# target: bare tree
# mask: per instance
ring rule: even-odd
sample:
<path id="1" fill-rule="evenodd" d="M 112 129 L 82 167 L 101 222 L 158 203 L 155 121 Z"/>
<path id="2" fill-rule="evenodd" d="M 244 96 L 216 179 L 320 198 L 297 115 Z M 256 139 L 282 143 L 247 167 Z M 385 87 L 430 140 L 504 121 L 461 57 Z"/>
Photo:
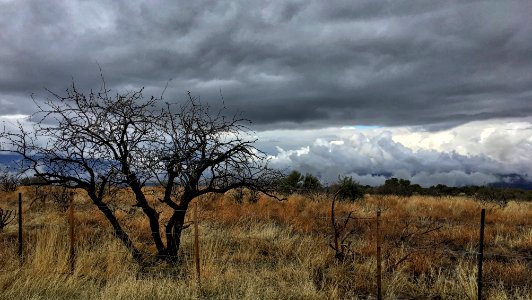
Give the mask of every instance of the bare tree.
<path id="1" fill-rule="evenodd" d="M 331 205 L 331 215 L 332 241 L 328 244 L 335 252 L 335 258 L 340 261 L 351 260 L 355 260 L 355 254 L 352 243 L 352 236 L 356 230 L 352 225 L 350 221 L 354 221 L 357 219 L 351 215 L 353 215 L 353 211 L 350 211 L 347 216 L 343 217 L 343 222 L 337 220 L 336 216 L 335 205 L 337 198 L 341 196 L 342 191 L 340 190 L 334 194 L 333 199 Z"/>
<path id="2" fill-rule="evenodd" d="M 10 173 L 6 170 L 0 170 L 0 190 L 1 190 L 5 192 L 15 192 L 19 184 L 19 181 L 16 175 Z"/>
<path id="3" fill-rule="evenodd" d="M 31 117 L 35 120 L 33 131 L 28 131 L 20 125 L 17 132 L 4 131 L 0 134 L 1 150 L 20 154 L 23 159 L 23 172 L 31 171 L 43 181 L 37 184 L 52 184 L 85 190 L 92 201 L 105 216 L 113 228 L 115 234 L 131 252 L 134 258 L 140 261 L 143 255 L 134 245 L 129 235 L 120 223 L 106 199 L 105 194 L 123 187 L 130 187 L 135 197 L 135 206 L 141 208 L 149 223 L 153 242 L 157 248 L 157 257 L 176 263 L 182 230 L 185 226 L 185 215 L 192 200 L 207 193 L 223 193 L 234 188 L 244 187 L 268 193 L 279 178 L 279 172 L 269 168 L 265 156 L 255 148 L 244 119 L 224 116 L 225 108 L 213 114 L 210 108 L 189 93 L 186 102 L 180 105 L 163 102 L 162 98 L 143 98 L 142 90 L 112 95 L 103 82 L 100 92 L 81 93 L 73 83 L 64 96 L 52 93 L 52 97 L 38 107 L 38 112 Z M 160 220 L 160 214 L 148 200 L 143 187 L 153 183 L 159 183 L 165 192 L 159 201 L 174 210 L 169 220 Z"/>

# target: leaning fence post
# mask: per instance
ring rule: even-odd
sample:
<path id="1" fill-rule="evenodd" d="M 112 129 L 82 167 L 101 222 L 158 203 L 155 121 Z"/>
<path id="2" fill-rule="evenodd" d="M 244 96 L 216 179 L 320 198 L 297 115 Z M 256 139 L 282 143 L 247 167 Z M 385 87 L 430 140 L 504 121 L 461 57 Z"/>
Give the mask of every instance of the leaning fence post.
<path id="1" fill-rule="evenodd" d="M 377 299 L 380 300 L 382 299 L 382 281 L 381 276 L 382 278 L 381 251 L 381 244 L 380 223 L 380 219 L 381 213 L 380 209 L 377 210 L 376 227 L 377 251 Z"/>
<path id="2" fill-rule="evenodd" d="M 484 238 L 485 216 L 485 210 L 484 207 L 481 211 L 480 236 L 479 243 L 478 262 L 477 283 L 478 294 L 477 299 L 480 300 L 482 299 L 482 274 L 483 258 Z"/>
<path id="3" fill-rule="evenodd" d="M 200 269 L 200 258 L 199 239 L 198 220 L 197 211 L 198 203 L 196 202 L 194 206 L 193 214 L 194 222 L 194 239 L 195 261 L 196 271 L 198 286 L 202 285 L 201 284 Z"/>
<path id="4" fill-rule="evenodd" d="M 70 273 L 72 274 L 74 273 L 75 263 L 75 227 L 74 208 L 74 204 L 72 200 L 70 201 L 69 212 L 69 222 L 70 248 L 69 255 Z"/>
<path id="5" fill-rule="evenodd" d="M 22 221 L 23 223 L 22 214 L 22 194 L 18 192 L 18 249 L 19 261 L 20 265 L 22 265 L 24 261 L 23 254 L 23 236 Z"/>

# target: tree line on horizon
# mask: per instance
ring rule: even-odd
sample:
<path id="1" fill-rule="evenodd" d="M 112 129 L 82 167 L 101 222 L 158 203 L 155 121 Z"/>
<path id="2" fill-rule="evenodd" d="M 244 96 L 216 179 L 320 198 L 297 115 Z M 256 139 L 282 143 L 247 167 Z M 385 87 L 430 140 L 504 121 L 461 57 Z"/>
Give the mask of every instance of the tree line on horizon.
<path id="1" fill-rule="evenodd" d="M 339 176 L 337 181 L 327 185 L 322 184 L 318 177 L 308 173 L 304 175 L 296 169 L 281 178 L 278 183 L 277 192 L 285 195 L 298 194 L 310 196 L 320 194 L 333 195 L 337 194 L 339 200 L 355 201 L 362 198 L 365 194 L 380 195 L 392 195 L 409 197 L 414 195 L 433 196 L 461 196 L 472 197 L 483 201 L 506 202 L 510 200 L 532 201 L 532 191 L 518 188 L 509 188 L 494 186 L 484 186 L 472 185 L 457 187 L 439 184 L 428 187 L 423 187 L 418 184 L 412 184 L 409 180 L 392 177 L 386 180 L 382 185 L 378 186 L 363 185 L 349 176 Z M 19 186 L 27 186 L 38 185 L 41 179 L 37 177 L 24 178 L 19 180 L 16 176 L 7 172 L 2 172 L 0 175 L 0 189 L 6 192 L 13 191 Z"/>
<path id="2" fill-rule="evenodd" d="M 296 170 L 286 174 L 279 184 L 279 191 L 285 194 L 290 194 L 297 193 L 307 195 L 323 193 L 328 194 L 337 194 L 340 199 L 353 201 L 361 198 L 366 194 L 382 195 L 411 196 L 415 195 L 434 196 L 462 196 L 473 197 L 480 200 L 487 201 L 507 202 L 512 199 L 526 201 L 532 201 L 532 191 L 518 188 L 509 188 L 493 186 L 484 186 L 472 185 L 457 187 L 439 184 L 428 187 L 423 187 L 418 184 L 412 184 L 410 180 L 397 178 L 393 177 L 386 180 L 382 185 L 378 186 L 363 185 L 351 177 L 347 176 L 339 176 L 337 181 L 327 185 L 323 185 L 317 177 L 308 173 L 304 175 Z"/>

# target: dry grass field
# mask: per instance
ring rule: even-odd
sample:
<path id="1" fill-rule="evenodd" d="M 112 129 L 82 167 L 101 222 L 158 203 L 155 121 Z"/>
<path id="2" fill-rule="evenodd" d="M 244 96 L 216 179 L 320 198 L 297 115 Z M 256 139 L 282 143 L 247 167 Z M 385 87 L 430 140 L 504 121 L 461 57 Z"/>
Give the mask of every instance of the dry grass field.
<path id="1" fill-rule="evenodd" d="M 201 263 L 201 285 L 196 280 L 193 253 L 193 236 L 192 227 L 185 230 L 181 250 L 185 262 L 179 267 L 148 260 L 142 267 L 135 263 L 126 250 L 112 234 L 106 220 L 80 191 L 74 196 L 76 223 L 76 261 L 73 275 L 69 271 L 69 237 L 67 213 L 51 203 L 35 203 L 30 206 L 32 192 L 27 188 L 20 188 L 24 198 L 25 262 L 20 268 L 17 253 L 17 223 L 12 221 L 0 234 L 0 299 L 319 299 L 374 299 L 376 291 L 376 210 L 382 210 L 381 224 L 383 271 L 382 280 L 384 299 L 476 299 L 476 253 L 478 245 L 480 210 L 486 207 L 484 282 L 486 299 L 532 299 L 532 203 L 511 201 L 504 207 L 467 198 L 450 198 L 370 196 L 354 203 L 338 202 L 336 209 L 337 221 L 342 224 L 350 211 L 353 218 L 340 230 L 348 235 L 345 241 L 346 259 L 338 261 L 332 248 L 331 199 L 318 196 L 311 198 L 295 195 L 282 202 L 262 196 L 257 203 L 238 203 L 230 193 L 217 197 L 212 196 L 199 199 Z M 148 225 L 141 212 L 130 208 L 132 197 L 124 191 L 112 200 L 117 214 L 141 249 L 147 253 L 154 252 Z M 17 193 L 0 194 L 0 208 L 16 209 Z M 161 218 L 168 218 L 169 213 L 160 206 Z M 157 202 L 155 189 L 152 202 Z"/>

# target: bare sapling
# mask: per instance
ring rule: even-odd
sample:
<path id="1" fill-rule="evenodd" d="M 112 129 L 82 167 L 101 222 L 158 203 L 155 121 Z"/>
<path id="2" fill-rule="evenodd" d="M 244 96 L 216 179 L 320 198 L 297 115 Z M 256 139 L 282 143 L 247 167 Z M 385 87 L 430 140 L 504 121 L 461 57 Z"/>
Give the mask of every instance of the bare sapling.
<path id="1" fill-rule="evenodd" d="M 341 261 L 350 260 L 354 260 L 355 256 L 355 252 L 352 248 L 352 243 L 349 239 L 355 231 L 354 229 L 349 229 L 350 221 L 356 219 L 352 215 L 352 211 L 341 221 L 337 221 L 335 213 L 335 205 L 339 191 L 334 196 L 331 205 L 331 219 L 332 237 L 332 241 L 329 245 L 335 252 L 335 258 Z"/>
<path id="2" fill-rule="evenodd" d="M 11 174 L 5 170 L 1 170 L 0 173 L 0 190 L 4 191 L 5 192 L 15 192 L 19 184 L 19 181 L 16 175 L 12 174 Z"/>
<path id="3" fill-rule="evenodd" d="M 16 213 L 12 210 L 6 210 L 4 211 L 1 207 L 0 209 L 0 231 L 2 231 L 5 227 L 6 226 L 15 219 L 16 215 Z"/>

